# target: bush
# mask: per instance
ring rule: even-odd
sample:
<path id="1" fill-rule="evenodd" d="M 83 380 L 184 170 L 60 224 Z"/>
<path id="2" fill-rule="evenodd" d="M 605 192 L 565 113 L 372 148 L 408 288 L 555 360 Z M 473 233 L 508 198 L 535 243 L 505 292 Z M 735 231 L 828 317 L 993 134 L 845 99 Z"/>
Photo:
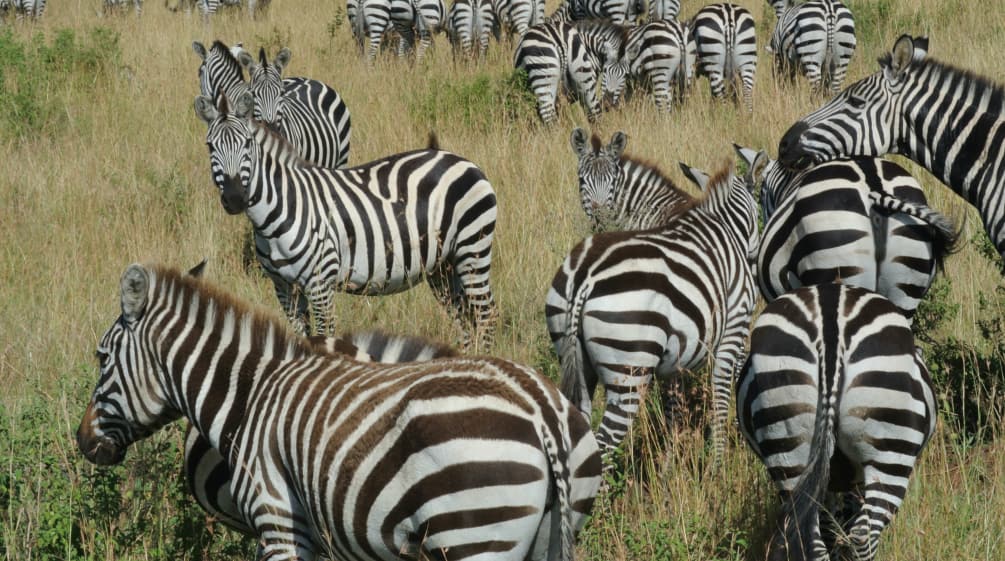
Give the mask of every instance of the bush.
<path id="1" fill-rule="evenodd" d="M 522 120 L 534 121 L 536 117 L 536 101 L 527 84 L 526 71 L 516 69 L 508 76 L 502 78 L 482 73 L 467 81 L 436 80 L 431 83 L 427 94 L 414 100 L 410 107 L 413 118 L 434 130 L 442 128 L 465 128 L 482 133 L 489 133 L 501 124 L 508 124 Z"/>
<path id="2" fill-rule="evenodd" d="M 95 28 L 81 38 L 71 29 L 59 29 L 49 44 L 41 33 L 25 39 L 17 38 L 9 27 L 0 34 L 0 133 L 16 139 L 44 132 L 52 133 L 60 129 L 67 112 L 61 109 L 64 103 L 72 103 L 84 98 L 111 75 L 110 70 L 117 69 L 121 54 L 118 34 L 106 28 Z"/>

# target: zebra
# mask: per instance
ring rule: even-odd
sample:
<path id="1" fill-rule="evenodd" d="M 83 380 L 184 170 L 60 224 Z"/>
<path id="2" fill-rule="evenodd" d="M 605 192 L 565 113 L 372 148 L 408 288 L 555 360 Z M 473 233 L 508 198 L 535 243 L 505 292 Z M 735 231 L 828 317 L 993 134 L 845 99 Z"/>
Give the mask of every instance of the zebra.
<path id="1" fill-rule="evenodd" d="M 233 8 L 239 8 L 242 4 L 242 0 L 197 0 L 198 7 L 203 16 L 203 19 L 208 21 L 208 18 L 212 15 L 216 14 L 222 7 Z"/>
<path id="2" fill-rule="evenodd" d="M 589 138 L 583 129 L 575 128 L 571 136 L 570 144 L 578 159 L 577 171 L 581 202 L 594 234 L 609 230 L 647 230 L 663 226 L 683 208 L 696 205 L 696 200 L 690 195 L 677 187 L 659 168 L 624 154 L 628 138 L 624 132 L 616 132 L 607 146 L 602 146 L 602 141 L 595 135 Z"/>
<path id="3" fill-rule="evenodd" d="M 193 49 L 202 60 L 199 70 L 201 95 L 214 98 L 221 92 L 230 100 L 235 100 L 250 90 L 256 97 L 256 116 L 266 120 L 296 147 L 300 156 L 322 167 L 341 168 L 348 162 L 351 137 L 351 116 L 339 93 L 322 82 L 305 78 L 281 78 L 282 71 L 290 59 L 289 49 L 282 49 L 271 65 L 265 60 L 264 51 L 260 51 L 260 63 L 256 65 L 253 58 L 239 43 L 230 48 L 217 39 L 208 50 L 199 42 L 193 42 Z M 245 67 L 249 72 L 252 83 L 245 81 Z"/>
<path id="4" fill-rule="evenodd" d="M 648 0 L 648 14 L 649 22 L 666 21 L 676 21 L 680 12 L 680 0 Z"/>
<path id="5" fill-rule="evenodd" d="M 725 444 L 725 427 L 733 378 L 744 357 L 744 346 L 757 293 L 748 259 L 757 242 L 756 204 L 750 191 L 735 181 L 731 166 L 709 180 L 703 199 L 683 208 L 664 227 L 643 231 L 597 233 L 578 244 L 566 258 L 554 278 L 546 298 L 545 315 L 550 336 L 560 360 L 562 392 L 590 418 L 592 397 L 599 377 L 606 389 L 606 407 L 596 436 L 606 458 L 621 442 L 640 406 L 642 391 L 655 374 L 663 379 L 678 371 L 704 365 L 709 357 L 715 363 L 712 372 L 713 415 L 710 423 L 714 459 L 721 459 Z"/>
<path id="6" fill-rule="evenodd" d="M 820 108 L 796 123 L 786 132 L 779 144 L 779 160 L 784 166 L 799 168 L 808 164 L 844 156 L 878 156 L 888 153 L 901 154 L 918 163 L 978 209 L 986 230 L 999 253 L 1005 257 L 1005 198 L 1001 194 L 1005 188 L 1005 169 L 1000 164 L 1005 158 L 1005 143 L 1000 141 L 1002 117 L 1001 108 L 1005 99 L 1005 89 L 984 78 L 927 57 L 928 39 L 902 35 L 889 53 L 880 59 L 881 71 L 850 86 Z"/>
<path id="7" fill-rule="evenodd" d="M 484 57 L 487 52 L 491 34 L 498 41 L 500 37 L 500 29 L 496 17 L 493 0 L 455 0 L 448 12 L 446 22 L 446 30 L 455 53 L 459 53 L 466 57 L 470 57 L 474 53 L 473 47 L 476 41 L 478 45 L 477 56 Z"/>
<path id="8" fill-rule="evenodd" d="M 563 22 L 547 22 L 530 28 L 521 38 L 517 46 L 514 57 L 514 67 L 526 71 L 529 87 L 537 98 L 538 112 L 543 122 L 549 124 L 557 120 L 556 101 L 561 86 L 579 98 L 589 120 L 594 120 L 600 112 L 600 104 L 596 91 L 601 64 L 597 57 L 586 45 L 579 32 L 573 25 Z"/>
<path id="9" fill-rule="evenodd" d="M 954 250 L 959 235 L 951 220 L 927 206 L 927 199 L 918 181 L 898 163 L 877 158 L 856 158 L 826 162 L 801 173 L 786 169 L 773 160 L 768 160 L 761 189 L 761 203 L 764 228 L 757 258 L 757 277 L 761 293 L 768 302 L 792 289 L 836 280 L 878 292 L 891 301 L 910 320 L 933 281 L 946 256 Z M 737 147 L 738 154 L 749 164 L 756 153 L 749 149 Z"/>
<path id="10" fill-rule="evenodd" d="M 219 98 L 219 108 L 206 96 L 197 96 L 194 106 L 196 115 L 206 122 L 211 174 L 221 194 L 221 203 L 228 214 L 246 213 L 254 228 L 257 258 L 274 285 L 278 300 L 297 332 L 307 330 L 308 308 L 314 320 L 314 332 L 328 334 L 333 291 L 372 295 L 404 291 L 424 279 L 463 331 L 465 348 L 489 349 L 493 339 L 495 308 L 489 278 L 497 199 L 491 186 L 478 166 L 456 155 L 435 149 L 418 150 L 397 154 L 345 170 L 317 167 L 301 159 L 285 140 L 265 126 L 249 118 L 254 103 L 250 93 L 244 93 L 231 113 L 226 96 Z"/>
<path id="11" fill-rule="evenodd" d="M 662 111 L 670 108 L 671 86 L 676 85 L 680 98 L 688 90 L 693 78 L 693 71 L 696 58 L 696 43 L 692 41 L 686 25 L 674 20 L 651 21 L 631 29 L 619 54 L 609 57 L 603 71 L 602 89 L 612 105 L 617 105 L 626 86 L 629 76 L 636 77 L 642 82 L 651 84 L 657 109 Z"/>
<path id="12" fill-rule="evenodd" d="M 216 287 L 172 268 L 134 264 L 120 278 L 120 314 L 96 345 L 100 376 L 76 434 L 78 448 L 87 460 L 100 466 L 121 463 L 130 445 L 183 416 L 223 455 L 234 476 L 229 488 L 241 521 L 263 541 L 262 558 L 385 560 L 398 557 L 432 558 L 449 549 L 452 560 L 489 555 L 499 559 L 572 559 L 576 535 L 590 509 L 600 483 L 600 456 L 588 423 L 546 377 L 525 366 L 495 358 L 460 358 L 392 365 L 359 362 L 319 351 L 280 323 Z"/>
<path id="13" fill-rule="evenodd" d="M 718 3 L 706 6 L 697 12 L 689 24 L 696 45 L 697 75 L 708 76 L 712 95 L 718 99 L 725 99 L 728 92 L 733 97 L 738 91 L 735 83 L 738 76 L 741 84 L 743 102 L 748 112 L 753 110 L 752 94 L 757 63 L 756 32 L 754 20 L 749 11 L 742 7 L 729 3 Z"/>
<path id="14" fill-rule="evenodd" d="M 230 491 L 233 475 L 226 460 L 207 438 L 202 435 L 193 425 L 189 423 L 184 442 L 184 471 L 187 487 L 196 501 L 207 513 L 235 530 L 248 535 L 254 535 L 254 530 L 243 522 Z M 390 364 L 408 362 L 421 362 L 441 358 L 452 358 L 458 355 L 453 348 L 412 337 L 386 334 L 378 330 L 343 335 L 338 338 L 312 337 L 308 340 L 319 351 L 351 358 L 360 362 L 378 362 Z M 201 268 L 196 268 L 193 274 L 197 277 L 201 272 Z"/>
<path id="15" fill-rule="evenodd" d="M 640 14 L 640 0 L 564 0 L 555 11 L 546 18 L 547 21 L 555 22 L 562 21 L 568 22 L 591 19 L 600 19 L 616 25 L 633 25 Z"/>
<path id="16" fill-rule="evenodd" d="M 828 559 L 835 545 L 835 530 L 846 532 L 856 560 L 873 560 L 880 535 L 901 505 L 914 464 L 935 429 L 936 413 L 932 384 L 907 321 L 887 299 L 863 288 L 832 283 L 797 289 L 768 304 L 754 325 L 749 358 L 741 372 L 737 389 L 737 415 L 742 434 L 755 453 L 761 458 L 780 493 L 784 504 L 769 548 L 769 559 Z M 827 489 L 851 489 L 837 518 L 841 528 L 820 528 L 830 517 L 819 514 Z"/>
<path id="17" fill-rule="evenodd" d="M 854 19 L 850 10 L 838 0 L 818 0 L 797 4 L 792 0 L 772 0 L 777 20 L 767 51 L 775 56 L 775 69 L 793 79 L 797 70 L 806 76 L 814 90 L 828 88 L 833 95 L 839 92 L 857 44 Z"/>
<path id="18" fill-rule="evenodd" d="M 446 22 L 446 11 L 443 0 L 359 0 L 353 31 L 361 33 L 364 29 L 369 38 L 368 61 L 372 62 L 380 50 L 382 40 L 386 32 L 393 26 L 401 37 L 399 44 L 398 55 L 403 56 L 413 49 L 415 42 L 415 34 L 419 36 L 418 47 L 415 47 L 416 60 L 421 61 L 432 42 L 432 37 Z"/>
<path id="19" fill-rule="evenodd" d="M 522 37 L 530 27 L 544 23 L 545 19 L 545 0 L 493 0 L 495 17 L 501 27 L 505 27 L 510 37 L 515 33 L 518 37 Z"/>
<path id="20" fill-rule="evenodd" d="M 106 15 L 114 11 L 119 11 L 125 8 L 130 2 L 129 0 L 104 0 L 104 14 Z M 136 16 L 142 16 L 142 0 L 132 0 L 134 7 Z"/>
<path id="21" fill-rule="evenodd" d="M 0 3 L 0 10 L 6 12 L 13 9 L 15 16 L 15 21 L 20 22 L 26 17 L 30 18 L 33 22 L 39 20 L 43 15 L 46 5 L 46 0 L 5 0 Z"/>

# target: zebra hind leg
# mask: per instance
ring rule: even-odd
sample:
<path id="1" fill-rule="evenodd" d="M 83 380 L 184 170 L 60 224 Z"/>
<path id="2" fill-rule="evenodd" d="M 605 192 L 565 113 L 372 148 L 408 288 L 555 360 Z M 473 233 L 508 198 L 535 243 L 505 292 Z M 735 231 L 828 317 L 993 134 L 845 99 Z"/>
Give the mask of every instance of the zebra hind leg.
<path id="1" fill-rule="evenodd" d="M 429 281 L 432 290 L 462 333 L 462 346 L 465 351 L 487 352 L 494 344 L 494 334 L 497 312 L 489 281 L 488 262 L 482 267 L 471 263 L 451 264 L 444 264 L 436 274 L 430 276 Z"/>

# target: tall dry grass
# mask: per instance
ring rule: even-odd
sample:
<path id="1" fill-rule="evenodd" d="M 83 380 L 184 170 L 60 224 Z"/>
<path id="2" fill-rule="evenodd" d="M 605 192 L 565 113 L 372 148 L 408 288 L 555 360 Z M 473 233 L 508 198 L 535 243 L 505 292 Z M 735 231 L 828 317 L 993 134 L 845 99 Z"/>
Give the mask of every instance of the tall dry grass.
<path id="1" fill-rule="evenodd" d="M 149 1 L 142 16 L 101 17 L 99 0 L 70 2 L 52 1 L 42 23 L 13 28 L 18 41 L 39 34 L 50 40 L 59 29 L 109 28 L 118 34 L 121 57 L 109 72 L 89 77 L 94 85 L 48 89 L 45 93 L 58 109 L 51 125 L 22 138 L 0 133 L 3 156 L 0 171 L 0 359 L 0 549 L 6 559 L 71 558 L 139 559 L 233 557 L 249 550 L 208 545 L 213 540 L 235 540 L 218 529 L 211 539 L 180 500 L 175 476 L 150 483 L 177 463 L 178 429 L 139 445 L 119 471 L 100 472 L 80 459 L 71 438 L 96 376 L 91 356 L 97 338 L 118 314 L 117 278 L 131 261 L 158 261 L 182 267 L 209 258 L 209 279 L 279 315 L 270 283 L 241 264 L 247 219 L 224 215 L 209 177 L 204 125 L 192 112 L 198 87 L 192 41 L 243 41 L 247 47 L 288 45 L 294 55 L 288 73 L 322 80 L 337 88 L 353 113 L 351 164 L 424 145 L 432 127 L 443 145 L 481 165 L 497 191 L 500 210 L 492 275 L 501 313 L 495 354 L 555 371 L 542 313 L 545 290 L 568 249 L 588 231 L 576 194 L 575 160 L 568 143 L 573 126 L 587 126 L 582 110 L 563 104 L 558 126 L 541 127 L 532 109 L 510 119 L 494 114 L 464 127 L 454 106 L 435 106 L 436 120 L 420 108 L 449 82 L 502 79 L 511 72 L 511 47 L 492 44 L 487 62 L 478 65 L 454 63 L 444 38 L 419 66 L 385 57 L 369 68 L 355 52 L 341 3 L 274 0 L 267 15 L 252 22 L 242 14 L 221 14 L 208 24 Z M 758 462 L 738 441 L 719 470 L 707 466 L 700 431 L 681 431 L 671 436 L 644 419 L 631 449 L 638 452 L 616 496 L 602 501 L 582 541 L 581 556 L 593 559 L 759 559 L 775 497 Z M 999 442 L 968 444 L 945 429 L 945 422 L 915 476 L 904 509 L 882 540 L 882 559 L 1002 559 L 1005 503 L 1003 447 Z M 684 109 L 661 115 L 643 98 L 605 115 L 591 128 L 606 140 L 619 129 L 629 133 L 628 152 L 658 162 L 680 183 L 677 160 L 714 171 L 732 158 L 731 142 L 773 150 L 788 125 L 820 103 L 801 82 L 794 87 L 773 80 L 769 58 L 761 54 L 753 114 L 712 100 L 702 80 Z M 860 18 L 860 46 L 849 72 L 849 82 L 876 70 L 875 60 L 903 32 L 931 34 L 931 55 L 998 79 L 1002 73 L 997 51 L 1005 17 L 1005 5 L 961 0 L 860 0 L 851 4 Z M 335 299 L 339 330 L 375 327 L 451 340 L 458 335 L 427 289 L 420 287 L 406 293 L 381 298 L 344 296 Z M 949 260 L 945 273 L 953 282 L 949 300 L 961 310 L 938 334 L 976 340 L 981 297 L 1002 282 L 992 265 L 969 246 Z M 979 220 L 961 200 L 912 163 L 934 206 L 954 216 L 969 216 L 966 237 L 981 229 Z M 763 43 L 774 19 L 766 1 L 737 0 L 754 14 Z M 693 14 L 701 3 L 684 0 L 683 15 Z M 137 534 L 118 539 L 129 528 Z"/>

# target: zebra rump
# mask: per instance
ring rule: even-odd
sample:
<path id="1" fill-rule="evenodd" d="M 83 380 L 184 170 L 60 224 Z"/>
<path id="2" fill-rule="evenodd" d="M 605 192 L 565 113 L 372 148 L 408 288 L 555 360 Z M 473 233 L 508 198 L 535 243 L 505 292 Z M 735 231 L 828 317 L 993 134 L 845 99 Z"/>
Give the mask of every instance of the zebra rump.
<path id="1" fill-rule="evenodd" d="M 550 22 L 531 27 L 522 37 L 516 48 L 514 59 L 514 67 L 526 71 L 528 84 L 537 99 L 539 115 L 544 123 L 549 124 L 557 120 L 556 103 L 560 87 L 579 99 L 589 120 L 594 120 L 600 112 L 600 103 L 595 91 L 602 65 L 594 53 L 588 49 L 579 32 L 573 25 L 563 22 Z"/>
<path id="2" fill-rule="evenodd" d="M 745 108 L 751 112 L 753 107 L 752 94 L 757 63 L 756 28 L 752 15 L 745 8 L 729 3 L 719 3 L 706 6 L 697 12 L 688 25 L 695 43 L 697 75 L 708 76 L 712 96 L 723 101 L 729 96 L 738 99 L 741 92 Z M 738 79 L 741 87 L 735 86 Z"/>
<path id="3" fill-rule="evenodd" d="M 805 75 L 815 90 L 828 90 L 833 94 L 839 92 L 857 44 L 854 21 L 851 11 L 838 0 L 815 0 L 797 4 L 791 0 L 773 0 L 773 5 L 777 18 L 776 26 L 772 34 L 768 51 L 774 54 L 775 69 L 793 80 L 797 71 Z"/>
<path id="4" fill-rule="evenodd" d="M 839 548 L 837 535 L 848 535 L 855 560 L 868 561 L 874 557 L 879 536 L 902 504 L 913 465 L 935 429 L 936 412 L 931 381 L 915 344 L 910 325 L 896 307 L 882 296 L 862 288 L 831 283 L 797 289 L 768 304 L 753 326 L 748 360 L 740 373 L 737 389 L 737 418 L 746 441 L 763 462 L 780 492 L 783 504 L 767 557 L 773 560 L 833 558 Z M 825 501 L 826 490 L 840 490 L 836 504 Z M 832 515 L 822 516 L 821 509 L 833 510 Z"/>

